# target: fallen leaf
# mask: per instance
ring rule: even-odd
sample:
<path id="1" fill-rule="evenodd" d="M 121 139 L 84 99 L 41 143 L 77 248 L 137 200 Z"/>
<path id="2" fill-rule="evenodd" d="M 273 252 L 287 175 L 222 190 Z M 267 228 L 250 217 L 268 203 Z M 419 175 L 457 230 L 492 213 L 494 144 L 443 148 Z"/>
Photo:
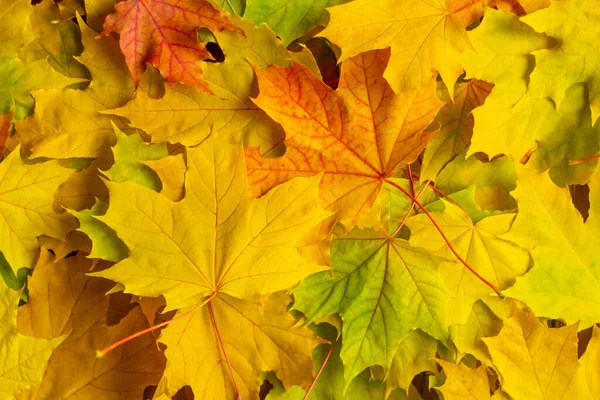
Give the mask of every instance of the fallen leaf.
<path id="1" fill-rule="evenodd" d="M 180 82 L 200 88 L 210 93 L 210 89 L 202 79 L 202 71 L 199 62 L 205 59 L 213 60 L 213 56 L 197 38 L 197 30 L 202 26 L 214 31 L 221 31 L 227 29 L 243 33 L 243 31 L 230 21 L 225 15 L 206 0 L 195 1 L 189 0 L 178 1 L 168 0 L 164 1 L 154 0 L 125 0 L 115 5 L 115 12 L 107 16 L 102 34 L 109 35 L 114 32 L 120 35 L 120 46 L 136 85 L 139 83 L 142 73 L 146 70 L 146 63 L 152 64 L 169 83 Z"/>

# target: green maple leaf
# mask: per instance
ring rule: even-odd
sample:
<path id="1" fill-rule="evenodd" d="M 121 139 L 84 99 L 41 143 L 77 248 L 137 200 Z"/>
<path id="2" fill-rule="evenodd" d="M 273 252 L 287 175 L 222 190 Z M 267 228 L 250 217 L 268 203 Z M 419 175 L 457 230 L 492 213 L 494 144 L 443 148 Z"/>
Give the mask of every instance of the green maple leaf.
<path id="1" fill-rule="evenodd" d="M 335 6 L 350 1 L 348 0 L 247 0 L 244 18 L 257 24 L 266 23 L 281 39 L 285 46 L 304 35 L 319 24 L 327 15 L 325 8 Z"/>
<path id="2" fill-rule="evenodd" d="M 341 350 L 341 357 L 345 367 L 344 374 L 347 388 L 352 379 L 368 366 L 379 365 L 389 369 L 399 344 L 406 334 L 415 329 L 419 329 L 443 341 L 448 342 L 448 334 L 446 305 L 448 298 L 447 290 L 437 271 L 438 265 L 445 260 L 429 254 L 421 249 L 410 247 L 406 241 L 399 239 L 391 239 L 371 231 L 354 230 L 347 235 L 333 240 L 331 247 L 333 280 L 329 272 L 318 273 L 305 279 L 294 292 L 296 300 L 294 308 L 304 313 L 309 320 L 339 312 L 344 323 L 342 334 L 344 343 Z"/>

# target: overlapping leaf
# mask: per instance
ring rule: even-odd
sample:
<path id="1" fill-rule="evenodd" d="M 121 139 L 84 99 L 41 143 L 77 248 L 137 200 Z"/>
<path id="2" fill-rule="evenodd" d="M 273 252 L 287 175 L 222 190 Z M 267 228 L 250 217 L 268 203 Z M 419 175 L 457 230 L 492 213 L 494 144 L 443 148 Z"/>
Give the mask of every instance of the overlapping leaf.
<path id="1" fill-rule="evenodd" d="M 68 233 L 75 228 L 76 221 L 67 213 L 58 213 L 53 209 L 54 193 L 59 186 L 68 178 L 72 171 L 62 167 L 55 161 L 36 164 L 25 164 L 18 149 L 10 154 L 0 165 L 0 217 L 2 221 L 0 232 L 0 244 L 3 253 L 9 263 L 15 271 L 22 267 L 31 268 L 34 264 L 38 252 L 37 237 L 43 234 L 64 239 Z"/>
<path id="2" fill-rule="evenodd" d="M 171 83 L 180 82 L 195 86 L 210 92 L 210 90 L 201 78 L 202 72 L 199 62 L 205 59 L 214 59 L 210 52 L 197 39 L 197 30 L 202 26 L 214 31 L 221 31 L 226 29 L 243 32 L 207 0 L 194 1 L 190 0 L 177 1 L 167 0 L 126 0 L 115 5 L 115 12 L 109 15 L 104 22 L 103 34 L 108 35 L 113 32 L 120 34 L 120 46 L 135 83 L 139 84 L 142 75 L 146 68 L 146 63 L 150 63 L 161 72 L 161 75 Z"/>
<path id="3" fill-rule="evenodd" d="M 149 189 L 130 182 L 114 183 L 108 182 L 111 204 L 106 215 L 98 218 L 113 228 L 129 249 L 130 256 L 113 267 L 97 274 L 124 284 L 127 292 L 150 297 L 165 296 L 168 310 L 197 304 L 213 293 L 225 293 L 234 297 L 251 299 L 255 296 L 287 288 L 308 274 L 324 268 L 305 261 L 295 248 L 295 242 L 309 229 L 327 215 L 316 204 L 318 177 L 296 180 L 277 188 L 259 200 L 250 198 L 245 177 L 243 154 L 240 148 L 211 137 L 198 147 L 188 150 L 188 169 L 186 179 L 186 198 L 176 203 Z"/>
<path id="4" fill-rule="evenodd" d="M 41 382 L 44 368 L 52 352 L 65 337 L 58 337 L 52 340 L 38 339 L 16 333 L 17 306 L 19 299 L 19 293 L 10 289 L 3 284 L 0 287 L 0 395 L 5 398 L 13 398 L 16 394 Z"/>
<path id="5" fill-rule="evenodd" d="M 583 328 L 589 326 L 600 319 L 598 312 L 600 271 L 598 267 L 598 254 L 593 238 L 597 236 L 598 228 L 598 206 L 597 195 L 599 175 L 595 175 L 590 199 L 592 204 L 589 218 L 584 224 L 581 216 L 572 204 L 568 190 L 556 187 L 549 178 L 548 174 L 540 174 L 520 166 L 517 176 L 517 188 L 513 193 L 519 205 L 519 212 L 513 226 L 509 238 L 533 249 L 532 254 L 535 264 L 527 274 L 517 280 L 515 286 L 506 291 L 507 294 L 525 302 L 537 315 L 552 318 L 561 318 L 570 323 L 580 322 Z"/>
<path id="6" fill-rule="evenodd" d="M 321 201 L 325 208 L 339 213 L 336 218 L 351 227 L 359 218 L 370 210 L 378 195 L 385 179 L 390 178 L 398 169 L 414 160 L 436 131 L 424 131 L 443 103 L 434 95 L 435 83 L 432 79 L 422 91 L 412 90 L 396 96 L 382 76 L 389 57 L 389 50 L 365 53 L 348 60 L 343 64 L 340 84 L 337 90 L 333 91 L 306 69 L 297 63 L 286 69 L 276 66 L 256 70 L 260 90 L 260 94 L 255 101 L 266 113 L 283 126 L 286 132 L 286 152 L 281 158 L 261 158 L 258 148 L 246 150 L 248 174 L 255 195 L 260 195 L 273 187 L 294 177 L 311 175 L 326 170 L 320 189 Z"/>
<path id="7" fill-rule="evenodd" d="M 164 368 L 165 360 L 152 335 L 146 335 L 128 343 L 123 347 L 101 359 L 92 356 L 98 348 L 147 327 L 148 323 L 138 307 L 133 310 L 116 325 L 106 326 L 105 322 L 109 301 L 105 294 L 114 284 L 106 280 L 85 276 L 92 264 L 83 253 L 57 261 L 44 247 L 30 282 L 30 302 L 19 310 L 18 320 L 20 331 L 39 338 L 67 337 L 51 355 L 40 386 L 20 394 L 17 399 L 61 399 L 84 398 L 123 399 L 140 398 L 146 386 L 158 383 L 161 373 Z"/>
<path id="8" fill-rule="evenodd" d="M 381 365 L 387 370 L 390 366 L 402 339 L 414 329 L 419 329 L 440 340 L 448 341 L 447 308 L 448 292 L 437 271 L 438 265 L 445 260 L 429 254 L 421 249 L 411 247 L 404 240 L 388 238 L 369 231 L 354 231 L 335 240 L 331 244 L 333 279 L 327 271 L 308 277 L 294 292 L 296 300 L 294 307 L 304 313 L 310 320 L 334 313 L 340 313 L 344 323 L 342 332 L 343 344 L 341 351 L 346 388 L 354 377 L 368 366 Z"/>
<path id="9" fill-rule="evenodd" d="M 482 14 L 486 0 L 456 0 L 438 1 L 426 0 L 415 2 L 408 0 L 386 0 L 375 3 L 368 0 L 359 0 L 328 9 L 331 15 L 330 23 L 321 34 L 341 48 L 342 52 L 341 60 L 348 59 L 366 51 L 391 47 L 390 63 L 384 76 L 396 93 L 414 89 L 420 90 L 426 86 L 435 72 L 439 72 L 452 97 L 454 85 L 462 70 L 458 55 L 471 46 L 465 28 L 477 20 Z"/>

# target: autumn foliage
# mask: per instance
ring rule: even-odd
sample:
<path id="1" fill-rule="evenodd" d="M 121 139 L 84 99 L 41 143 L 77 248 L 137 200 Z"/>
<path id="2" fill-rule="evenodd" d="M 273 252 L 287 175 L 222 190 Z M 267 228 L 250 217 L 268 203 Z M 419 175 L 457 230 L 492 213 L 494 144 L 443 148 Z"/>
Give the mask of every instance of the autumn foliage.
<path id="1" fill-rule="evenodd" d="M 596 172 L 600 151 L 600 2 L 585 0 L 1 0 L 0 15 L 0 400 L 265 399 L 271 400 L 600 399 L 600 173 Z"/>

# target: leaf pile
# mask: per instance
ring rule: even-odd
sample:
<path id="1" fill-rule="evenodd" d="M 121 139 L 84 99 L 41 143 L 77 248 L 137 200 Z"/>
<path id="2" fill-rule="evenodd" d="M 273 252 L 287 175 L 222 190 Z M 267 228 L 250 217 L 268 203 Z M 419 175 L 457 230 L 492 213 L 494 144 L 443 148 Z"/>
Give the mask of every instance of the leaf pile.
<path id="1" fill-rule="evenodd" d="M 600 11 L 594 0 L 121 0 L 4 0 L 0 16 L 0 361 L 0 398 L 24 400 L 101 399 L 267 399 L 272 400 L 577 399 L 600 399 L 600 253 L 595 239 L 600 235 L 600 174 L 596 172 L 600 151 Z"/>

